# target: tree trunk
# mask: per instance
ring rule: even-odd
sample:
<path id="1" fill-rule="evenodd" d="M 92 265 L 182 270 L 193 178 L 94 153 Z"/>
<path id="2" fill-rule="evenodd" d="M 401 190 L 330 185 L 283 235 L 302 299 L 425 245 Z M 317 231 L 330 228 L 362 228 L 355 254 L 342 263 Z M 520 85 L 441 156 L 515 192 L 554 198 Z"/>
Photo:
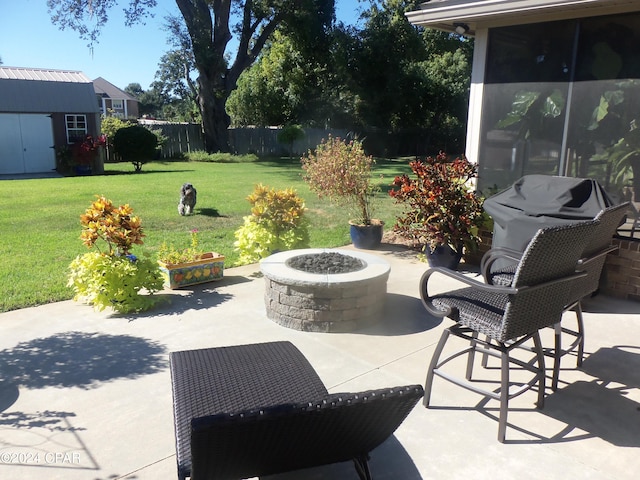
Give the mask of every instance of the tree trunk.
<path id="1" fill-rule="evenodd" d="M 228 93 L 217 90 L 213 82 L 203 81 L 202 75 L 198 80 L 200 85 L 199 96 L 199 104 L 203 125 L 205 145 L 206 151 L 210 153 L 230 151 L 228 128 L 230 124 L 230 118 L 227 114 L 225 108 L 226 101 L 228 97 Z"/>

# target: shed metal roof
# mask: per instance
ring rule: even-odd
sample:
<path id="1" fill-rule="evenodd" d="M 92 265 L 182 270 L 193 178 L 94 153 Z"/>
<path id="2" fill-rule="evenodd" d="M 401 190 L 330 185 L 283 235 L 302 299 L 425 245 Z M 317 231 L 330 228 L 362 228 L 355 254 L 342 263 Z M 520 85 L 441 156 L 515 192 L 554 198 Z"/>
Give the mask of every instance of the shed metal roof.
<path id="1" fill-rule="evenodd" d="M 476 29 L 575 18 L 640 11 L 640 2 L 635 0 L 455 0 L 431 0 L 421 4 L 419 10 L 407 12 L 406 16 L 412 24 L 454 32 L 456 23 L 466 24 L 470 29 L 468 34 L 473 35 Z"/>
<path id="2" fill-rule="evenodd" d="M 76 83 L 91 83 L 91 80 L 85 74 L 80 71 L 44 69 L 34 68 L 0 66 L 0 79 L 34 80 Z"/>
<path id="3" fill-rule="evenodd" d="M 71 71 L 36 69 L 16 67 L 0 67 L 0 112 L 15 113 L 99 113 L 99 108 L 95 92 L 91 80 L 80 71 Z"/>

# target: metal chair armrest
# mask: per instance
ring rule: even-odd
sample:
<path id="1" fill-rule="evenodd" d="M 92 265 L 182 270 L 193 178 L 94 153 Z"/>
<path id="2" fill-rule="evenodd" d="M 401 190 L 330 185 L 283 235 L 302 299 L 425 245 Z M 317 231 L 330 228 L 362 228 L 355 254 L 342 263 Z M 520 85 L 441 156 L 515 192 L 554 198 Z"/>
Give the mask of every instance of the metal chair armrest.
<path id="1" fill-rule="evenodd" d="M 490 282 L 490 277 L 491 269 L 494 263 L 499 260 L 508 260 L 518 264 L 522 256 L 522 252 L 504 247 L 497 247 L 489 250 L 482 257 L 480 265 L 480 270 L 485 281 Z"/>
<path id="2" fill-rule="evenodd" d="M 578 261 L 577 268 L 584 267 L 588 266 L 590 263 L 595 261 L 601 257 L 606 255 L 617 250 L 618 246 L 614 245 L 610 245 L 612 246 L 607 247 L 596 253 L 588 257 L 582 258 Z"/>

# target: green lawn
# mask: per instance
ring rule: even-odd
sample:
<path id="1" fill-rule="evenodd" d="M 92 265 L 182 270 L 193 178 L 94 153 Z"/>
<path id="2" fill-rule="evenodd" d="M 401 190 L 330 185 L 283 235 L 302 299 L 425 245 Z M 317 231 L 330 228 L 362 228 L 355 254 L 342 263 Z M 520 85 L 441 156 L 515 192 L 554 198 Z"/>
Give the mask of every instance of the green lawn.
<path id="1" fill-rule="evenodd" d="M 335 247 L 350 243 L 346 212 L 340 208 L 318 199 L 301 179 L 301 169 L 298 159 L 271 159 L 248 163 L 156 162 L 144 165 L 142 172 L 135 175 L 130 164 L 107 164 L 105 175 L 48 179 L 0 180 L 0 282 L 2 293 L 0 297 L 0 312 L 72 298 L 71 290 L 66 285 L 67 267 L 74 257 L 88 251 L 79 238 L 80 232 L 79 217 L 89 206 L 96 194 L 103 194 L 117 205 L 128 203 L 141 218 L 146 235 L 145 244 L 134 248 L 132 253 L 153 255 L 163 242 L 172 243 L 177 247 L 189 246 L 191 230 L 198 229 L 201 248 L 220 252 L 226 256 L 225 266 L 230 267 L 236 264 L 238 256 L 234 249 L 234 231 L 243 223 L 243 216 L 250 214 L 246 198 L 258 182 L 278 189 L 294 187 L 305 200 L 311 225 L 311 247 Z M 389 184 L 395 175 L 409 172 L 407 160 L 379 160 L 374 176 L 384 175 L 378 181 L 382 187 L 377 215 L 391 228 L 399 208 L 387 194 Z M 198 195 L 195 216 L 180 217 L 177 211 L 180 185 L 189 181 L 197 187 Z"/>

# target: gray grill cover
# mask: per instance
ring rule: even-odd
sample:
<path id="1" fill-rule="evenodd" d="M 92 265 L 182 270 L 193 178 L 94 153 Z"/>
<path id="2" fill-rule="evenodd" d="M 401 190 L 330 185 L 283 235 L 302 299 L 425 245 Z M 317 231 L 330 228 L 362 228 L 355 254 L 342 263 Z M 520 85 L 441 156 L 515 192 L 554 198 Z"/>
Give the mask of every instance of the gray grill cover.
<path id="1" fill-rule="evenodd" d="M 528 175 L 521 178 L 507 189 L 485 200 L 484 209 L 494 219 L 494 226 L 492 247 L 504 247 L 523 251 L 538 229 L 554 225 L 577 222 L 594 218 L 601 210 L 615 204 L 597 181 L 590 179 L 541 175 Z"/>

